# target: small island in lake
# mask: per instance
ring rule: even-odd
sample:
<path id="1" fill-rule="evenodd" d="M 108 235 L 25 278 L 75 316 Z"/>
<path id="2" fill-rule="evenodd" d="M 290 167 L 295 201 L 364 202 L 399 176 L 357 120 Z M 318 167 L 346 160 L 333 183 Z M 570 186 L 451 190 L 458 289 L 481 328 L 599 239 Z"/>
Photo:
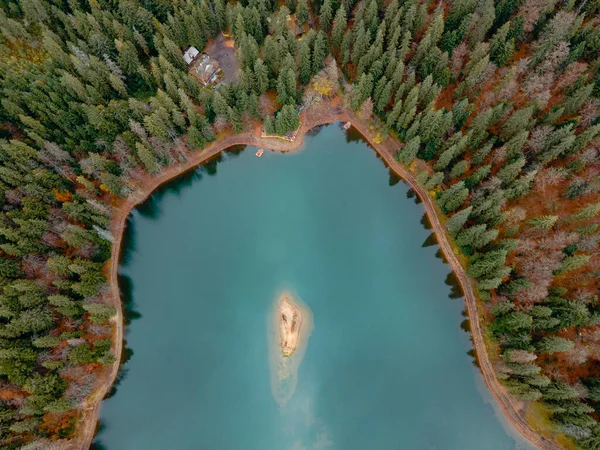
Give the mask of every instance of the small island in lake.
<path id="1" fill-rule="evenodd" d="M 294 394 L 298 380 L 298 369 L 306 351 L 307 344 L 313 328 L 313 319 L 311 310 L 301 299 L 298 295 L 293 295 L 288 291 L 283 291 L 278 294 L 274 303 L 273 308 L 269 313 L 268 322 L 269 348 L 272 390 L 274 398 L 280 406 L 284 407 Z"/>
<path id="2" fill-rule="evenodd" d="M 302 313 L 300 309 L 288 295 L 282 295 L 279 302 L 279 330 L 281 341 L 281 348 L 284 356 L 289 357 L 295 352 L 298 341 L 303 319 Z"/>

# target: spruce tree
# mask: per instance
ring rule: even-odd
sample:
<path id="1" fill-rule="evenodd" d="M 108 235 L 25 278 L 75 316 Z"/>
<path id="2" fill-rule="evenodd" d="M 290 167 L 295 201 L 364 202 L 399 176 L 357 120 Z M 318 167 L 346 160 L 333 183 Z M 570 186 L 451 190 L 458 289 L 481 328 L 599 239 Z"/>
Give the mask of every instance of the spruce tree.
<path id="1" fill-rule="evenodd" d="M 144 166 L 147 172 L 152 173 L 157 173 L 160 171 L 160 167 L 155 155 L 152 149 L 150 149 L 148 145 L 144 143 L 136 142 L 136 152 L 140 160 Z"/>
<path id="2" fill-rule="evenodd" d="M 331 35 L 331 45 L 334 50 L 339 51 L 343 40 L 347 25 L 347 20 L 345 8 L 343 2 L 338 9 L 335 16 L 333 23 Z"/>
<path id="3" fill-rule="evenodd" d="M 446 221 L 445 225 L 448 231 L 452 235 L 456 235 L 460 231 L 467 221 L 471 212 L 473 208 L 472 206 L 468 206 L 468 207 L 464 209 L 457 212 L 453 215 Z"/>
<path id="4" fill-rule="evenodd" d="M 329 31 L 329 30 L 333 16 L 333 8 L 330 0 L 324 0 L 322 5 L 320 9 L 319 24 L 321 30 L 325 31 Z"/>
<path id="5" fill-rule="evenodd" d="M 308 83 L 312 74 L 312 66 L 311 51 L 309 43 L 307 40 L 303 40 L 300 45 L 299 58 L 299 79 L 300 83 L 304 85 Z"/>
<path id="6" fill-rule="evenodd" d="M 321 30 L 317 34 L 314 40 L 313 46 L 312 59 L 312 71 L 314 75 L 324 68 L 324 61 L 328 54 L 328 41 L 327 36 L 325 32 Z"/>
<path id="7" fill-rule="evenodd" d="M 310 12 L 308 4 L 308 0 L 298 0 L 297 6 L 296 9 L 296 17 L 298 21 L 298 22 L 301 26 L 308 22 Z"/>

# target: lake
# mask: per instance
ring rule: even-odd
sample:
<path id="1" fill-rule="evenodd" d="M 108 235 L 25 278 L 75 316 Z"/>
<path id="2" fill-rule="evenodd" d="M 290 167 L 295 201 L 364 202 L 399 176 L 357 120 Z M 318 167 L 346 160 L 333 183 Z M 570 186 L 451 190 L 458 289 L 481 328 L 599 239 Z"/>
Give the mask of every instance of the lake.
<path id="1" fill-rule="evenodd" d="M 422 208 L 411 196 L 411 192 L 357 136 L 335 123 L 307 137 L 303 150 L 285 154 L 267 151 L 258 159 L 253 147 L 235 149 L 164 186 L 129 217 L 120 270 L 120 282 L 128 312 L 124 372 L 115 394 L 101 405 L 101 428 L 93 446 L 110 450 L 196 449 L 209 450 L 297 450 L 502 449 L 531 448 L 499 412 L 468 352 L 472 348 L 468 334 L 462 328 L 464 306 L 447 265 L 441 260 Z M 272 384 L 272 316 L 278 294 L 289 290 L 312 311 L 312 326 L 286 402 L 277 401 Z"/>

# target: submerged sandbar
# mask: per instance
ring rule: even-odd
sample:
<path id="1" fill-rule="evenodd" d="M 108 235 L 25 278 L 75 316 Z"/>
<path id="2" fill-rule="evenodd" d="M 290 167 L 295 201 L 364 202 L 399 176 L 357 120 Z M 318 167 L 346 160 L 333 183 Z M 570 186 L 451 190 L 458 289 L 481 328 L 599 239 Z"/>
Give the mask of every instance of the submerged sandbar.
<path id="1" fill-rule="evenodd" d="M 279 294 L 269 319 L 269 345 L 272 392 L 275 399 L 280 406 L 284 407 L 295 391 L 298 380 L 298 369 L 306 351 L 307 342 L 313 329 L 312 313 L 306 304 L 297 297 L 286 291 Z"/>

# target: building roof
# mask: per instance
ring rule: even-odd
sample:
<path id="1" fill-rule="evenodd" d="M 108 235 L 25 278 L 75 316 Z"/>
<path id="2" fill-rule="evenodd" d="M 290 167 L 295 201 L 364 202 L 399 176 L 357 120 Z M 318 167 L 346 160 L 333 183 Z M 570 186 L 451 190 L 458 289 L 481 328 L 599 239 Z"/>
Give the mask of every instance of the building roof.
<path id="1" fill-rule="evenodd" d="M 203 54 L 203 57 L 196 68 L 196 72 L 202 83 L 207 84 L 211 81 L 211 78 L 220 68 L 218 61 L 217 61 L 206 54 Z"/>
<path id="2" fill-rule="evenodd" d="M 191 65 L 195 59 L 199 54 L 199 53 L 198 49 L 193 46 L 191 46 L 186 51 L 183 56 L 185 61 L 188 65 Z"/>

